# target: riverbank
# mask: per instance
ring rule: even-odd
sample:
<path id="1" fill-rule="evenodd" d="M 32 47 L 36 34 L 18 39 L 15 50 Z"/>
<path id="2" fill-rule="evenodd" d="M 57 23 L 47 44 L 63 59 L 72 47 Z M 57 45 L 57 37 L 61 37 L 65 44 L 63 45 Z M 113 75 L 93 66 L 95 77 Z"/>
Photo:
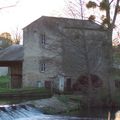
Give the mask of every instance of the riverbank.
<path id="1" fill-rule="evenodd" d="M 111 112 L 111 116 L 113 119 L 115 114 L 119 109 L 120 108 L 116 108 L 112 109 L 108 107 L 103 107 L 105 108 L 99 107 L 93 107 L 88 110 L 88 107 L 87 109 L 85 98 L 82 97 L 84 96 L 78 95 L 55 95 L 50 98 L 45 99 L 33 100 L 22 103 L 23 104 L 30 104 L 39 109 L 42 113 L 52 115 L 63 115 L 74 116 L 85 117 L 102 118 L 107 118 L 108 116 L 108 112 Z M 83 100 L 85 101 L 80 101 Z"/>
<path id="2" fill-rule="evenodd" d="M 34 100 L 37 99 L 41 99 L 50 98 L 52 95 L 50 91 L 44 88 L 26 88 L 16 89 L 4 88 L 0 88 L 0 102 L 1 106 L 3 104 L 18 104 L 24 101 Z"/>
<path id="3" fill-rule="evenodd" d="M 79 95 L 75 96 L 77 95 L 54 95 L 54 96 L 50 98 L 37 100 L 33 100 L 22 103 L 23 104 L 30 104 L 41 110 L 43 113 L 48 114 L 69 114 L 69 112 L 74 111 L 78 111 L 80 108 L 80 100 L 78 100 L 82 97 Z"/>

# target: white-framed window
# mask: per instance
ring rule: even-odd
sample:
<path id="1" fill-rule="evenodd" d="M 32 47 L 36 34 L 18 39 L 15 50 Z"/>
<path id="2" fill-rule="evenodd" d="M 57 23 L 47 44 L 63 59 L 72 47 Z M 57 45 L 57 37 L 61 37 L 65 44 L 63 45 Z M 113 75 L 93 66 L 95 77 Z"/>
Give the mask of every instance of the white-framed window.
<path id="1" fill-rule="evenodd" d="M 45 72 L 46 68 L 46 64 L 44 63 L 40 63 L 40 72 Z"/>

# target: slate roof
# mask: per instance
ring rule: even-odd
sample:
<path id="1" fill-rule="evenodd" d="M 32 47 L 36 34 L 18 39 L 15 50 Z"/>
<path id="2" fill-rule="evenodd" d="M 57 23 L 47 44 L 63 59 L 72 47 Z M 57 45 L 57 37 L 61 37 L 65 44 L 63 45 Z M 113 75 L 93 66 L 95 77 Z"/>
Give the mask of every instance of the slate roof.
<path id="1" fill-rule="evenodd" d="M 39 18 L 31 23 L 22 29 L 24 30 L 26 28 L 30 27 L 34 27 L 36 23 L 38 27 L 40 23 L 41 23 L 47 26 L 47 25 L 51 23 L 55 24 L 58 23 L 56 24 L 60 23 L 60 25 L 65 24 L 62 26 L 67 27 L 73 28 L 71 27 L 81 28 L 81 27 L 85 29 L 90 29 L 105 30 L 101 27 L 102 26 L 90 20 L 86 20 L 76 19 L 71 18 L 57 17 L 45 16 L 43 16 Z"/>
<path id="2" fill-rule="evenodd" d="M 23 59 L 23 46 L 21 45 L 12 45 L 4 49 L 0 50 L 0 61 L 22 61 Z"/>

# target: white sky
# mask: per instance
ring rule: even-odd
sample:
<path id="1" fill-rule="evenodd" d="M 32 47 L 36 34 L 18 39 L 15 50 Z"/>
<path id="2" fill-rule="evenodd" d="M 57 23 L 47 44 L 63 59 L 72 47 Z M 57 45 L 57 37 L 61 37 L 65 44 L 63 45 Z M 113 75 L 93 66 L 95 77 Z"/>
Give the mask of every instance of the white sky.
<path id="1" fill-rule="evenodd" d="M 43 15 L 50 16 L 61 16 L 66 15 L 62 12 L 64 11 L 66 6 L 65 5 L 65 0 L 0 0 L 0 8 L 11 5 L 16 4 L 14 3 L 18 2 L 16 6 L 14 7 L 7 8 L 3 9 L 0 9 L 0 34 L 4 32 L 8 32 L 12 34 L 13 35 L 17 30 L 18 27 L 18 31 L 21 32 L 23 28 L 35 20 L 39 18 Z M 89 0 L 84 0 L 87 1 Z M 96 12 L 95 10 L 94 12 Z"/>
<path id="2" fill-rule="evenodd" d="M 10 32 L 10 33 L 16 30 L 16 28 L 21 29 L 25 27 L 25 26 L 29 24 L 43 15 L 54 16 L 56 14 L 58 16 L 62 13 L 58 12 L 61 11 L 64 7 L 64 0 L 0 0 L 0 7 L 2 7 L 12 5 L 16 3 L 16 1 L 19 1 L 15 7 L 6 8 L 4 9 L 0 9 L 0 33 L 5 32 Z"/>

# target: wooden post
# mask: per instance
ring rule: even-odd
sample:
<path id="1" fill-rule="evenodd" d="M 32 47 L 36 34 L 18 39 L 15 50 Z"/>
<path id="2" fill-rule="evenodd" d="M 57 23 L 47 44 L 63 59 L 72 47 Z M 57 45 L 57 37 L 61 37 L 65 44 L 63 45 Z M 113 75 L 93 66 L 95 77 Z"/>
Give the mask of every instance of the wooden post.
<path id="1" fill-rule="evenodd" d="M 111 114 L 112 113 L 108 112 L 108 120 L 111 120 Z"/>

